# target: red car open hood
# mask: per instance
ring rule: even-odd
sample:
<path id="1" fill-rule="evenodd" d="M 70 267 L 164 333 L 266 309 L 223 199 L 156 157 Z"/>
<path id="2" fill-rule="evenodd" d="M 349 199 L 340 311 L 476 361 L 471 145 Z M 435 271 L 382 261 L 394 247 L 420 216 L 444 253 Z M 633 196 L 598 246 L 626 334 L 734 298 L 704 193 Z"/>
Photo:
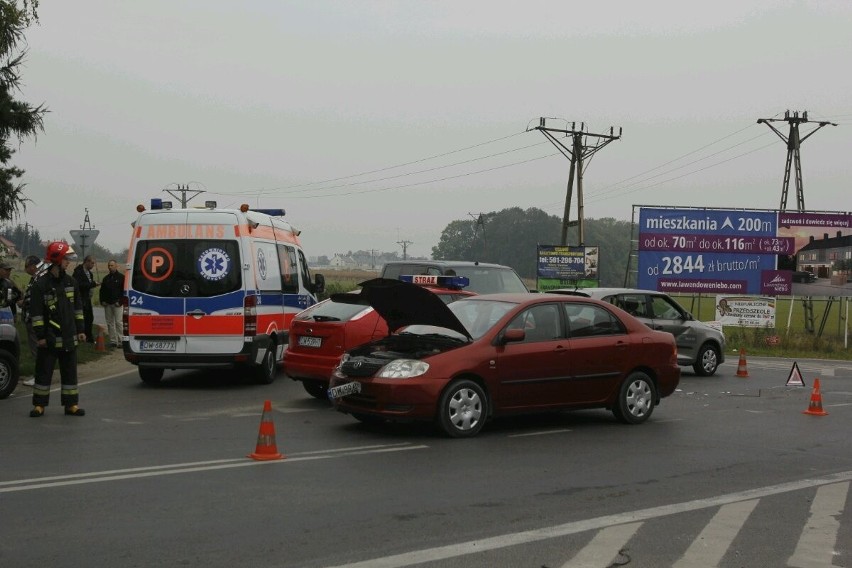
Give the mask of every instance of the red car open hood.
<path id="1" fill-rule="evenodd" d="M 436 326 L 450 329 L 472 339 L 467 330 L 439 297 L 424 287 L 393 279 L 376 278 L 359 283 L 361 290 L 358 294 L 348 293 L 331 295 L 331 301 L 346 303 L 354 303 L 372 306 L 387 323 L 390 331 L 392 332 L 402 327 L 415 324 Z"/>

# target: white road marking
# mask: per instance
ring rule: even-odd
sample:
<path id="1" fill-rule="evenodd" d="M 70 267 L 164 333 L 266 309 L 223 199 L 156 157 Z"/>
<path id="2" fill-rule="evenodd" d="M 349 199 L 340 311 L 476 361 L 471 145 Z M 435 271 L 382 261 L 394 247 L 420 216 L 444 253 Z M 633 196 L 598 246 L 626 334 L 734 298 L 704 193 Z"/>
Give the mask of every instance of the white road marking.
<path id="1" fill-rule="evenodd" d="M 429 448 L 425 445 L 400 444 L 366 446 L 291 454 L 282 460 L 256 461 L 249 458 L 237 458 L 155 466 L 84 473 L 0 482 L 0 493 L 4 493 L 101 482 L 140 478 L 242 467 L 278 464 L 370 454 L 422 449 Z"/>
<path id="2" fill-rule="evenodd" d="M 843 512 L 849 486 L 849 482 L 824 486 L 819 488 L 811 505 L 810 515 L 796 548 L 793 554 L 788 561 L 789 566 L 797 568 L 819 568 L 833 565 L 834 549 L 840 527 L 838 518 Z"/>
<path id="3" fill-rule="evenodd" d="M 515 438 L 533 436 L 545 435 L 571 432 L 571 429 L 556 429 L 558 430 L 541 431 L 533 432 L 518 434 L 512 434 L 507 437 L 511 438 Z"/>
<path id="4" fill-rule="evenodd" d="M 598 532 L 589 544 L 585 547 L 567 563 L 562 568 L 606 568 L 613 565 L 614 560 L 618 557 L 619 553 L 643 523 L 630 523 L 606 528 Z"/>
<path id="5" fill-rule="evenodd" d="M 674 564 L 674 568 L 689 568 L 698 566 L 709 568 L 717 566 L 741 528 L 757 505 L 758 499 L 725 505 L 721 508 L 692 543 L 682 557 Z"/>
<path id="6" fill-rule="evenodd" d="M 432 562 L 524 544 L 596 530 L 627 523 L 632 523 L 674 514 L 699 510 L 710 507 L 718 507 L 730 504 L 809 488 L 852 480 L 852 470 L 817 478 L 806 479 L 714 497 L 681 503 L 650 508 L 578 521 L 527 531 L 505 534 L 494 537 L 425 549 L 336 566 L 332 568 L 400 568 L 421 563 Z"/>

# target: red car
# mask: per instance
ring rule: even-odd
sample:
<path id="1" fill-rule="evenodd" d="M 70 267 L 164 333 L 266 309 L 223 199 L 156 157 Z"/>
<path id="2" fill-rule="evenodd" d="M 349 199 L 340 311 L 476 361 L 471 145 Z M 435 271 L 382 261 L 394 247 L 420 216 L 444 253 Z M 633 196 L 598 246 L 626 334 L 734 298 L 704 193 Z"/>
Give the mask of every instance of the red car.
<path id="1" fill-rule="evenodd" d="M 647 420 L 660 400 L 674 392 L 680 378 L 675 341 L 670 333 L 655 331 L 617 307 L 591 298 L 545 294 L 490 294 L 461 299 L 448 305 L 419 287 L 388 279 L 376 279 L 363 283 L 361 292 L 344 300 L 370 304 L 396 333 L 346 352 L 332 378 L 328 394 L 337 409 L 367 423 L 391 420 L 432 420 L 450 437 L 476 436 L 489 418 L 506 414 L 588 408 L 607 408 L 623 423 L 637 424 Z"/>
<path id="2" fill-rule="evenodd" d="M 325 400 L 330 377 L 345 351 L 358 345 L 389 335 L 388 326 L 384 319 L 370 306 L 334 301 L 343 295 L 336 295 L 297 314 L 290 324 L 289 344 L 283 358 L 283 371 L 294 380 L 301 381 L 306 391 L 312 396 Z M 469 283 L 467 277 L 451 276 L 418 275 L 414 276 L 399 276 L 401 281 L 413 282 L 424 287 L 444 303 L 449 303 L 459 298 L 471 296 L 476 294 L 462 289 Z"/>

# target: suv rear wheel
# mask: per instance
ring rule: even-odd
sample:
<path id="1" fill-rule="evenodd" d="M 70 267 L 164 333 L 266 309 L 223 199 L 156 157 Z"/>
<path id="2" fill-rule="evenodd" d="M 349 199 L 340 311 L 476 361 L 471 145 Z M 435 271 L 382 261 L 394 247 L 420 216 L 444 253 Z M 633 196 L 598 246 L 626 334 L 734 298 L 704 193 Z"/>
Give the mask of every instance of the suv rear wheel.
<path id="1" fill-rule="evenodd" d="M 12 354 L 4 350 L 0 350 L 0 399 L 7 398 L 16 388 L 18 381 L 18 366 L 17 362 Z"/>
<path id="2" fill-rule="evenodd" d="M 705 343 L 701 347 L 693 367 L 694 372 L 699 376 L 712 376 L 716 371 L 719 364 L 719 354 L 716 348 L 709 343 Z"/>

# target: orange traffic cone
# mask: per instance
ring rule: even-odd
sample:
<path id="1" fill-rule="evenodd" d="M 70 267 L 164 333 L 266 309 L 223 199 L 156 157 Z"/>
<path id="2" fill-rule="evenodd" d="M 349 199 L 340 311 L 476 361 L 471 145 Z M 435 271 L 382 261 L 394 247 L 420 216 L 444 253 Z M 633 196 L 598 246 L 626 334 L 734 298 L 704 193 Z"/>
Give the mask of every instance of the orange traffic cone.
<path id="1" fill-rule="evenodd" d="M 262 461 L 269 460 L 275 460 L 284 458 L 283 454 L 279 453 L 276 445 L 274 424 L 270 416 L 271 410 L 271 402 L 267 400 L 264 405 L 255 452 L 247 456 L 253 459 Z"/>
<path id="2" fill-rule="evenodd" d="M 814 384 L 808 409 L 802 413 L 820 416 L 824 416 L 829 414 L 822 409 L 822 402 L 819 383 L 819 378 L 815 378 Z"/>
<path id="3" fill-rule="evenodd" d="M 100 352 L 105 352 L 106 350 L 103 329 L 101 326 L 98 326 L 98 332 L 95 345 L 95 351 Z"/>
<path id="4" fill-rule="evenodd" d="M 736 376 L 740 377 L 744 377 L 744 378 L 749 376 L 746 363 L 745 350 L 741 347 L 740 351 L 738 367 L 736 374 Z"/>

